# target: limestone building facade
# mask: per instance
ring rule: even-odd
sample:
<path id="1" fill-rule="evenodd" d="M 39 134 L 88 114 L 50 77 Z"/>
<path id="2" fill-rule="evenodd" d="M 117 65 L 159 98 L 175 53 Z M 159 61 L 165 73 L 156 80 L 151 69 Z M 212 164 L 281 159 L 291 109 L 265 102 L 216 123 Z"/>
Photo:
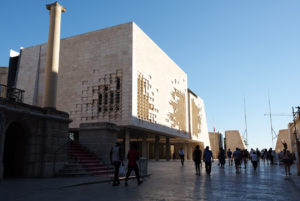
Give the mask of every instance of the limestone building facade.
<path id="1" fill-rule="evenodd" d="M 188 88 L 188 78 L 186 73 L 173 61 L 134 23 L 130 22 L 120 25 L 67 38 L 61 40 L 60 47 L 60 57 L 57 90 L 57 109 L 68 112 L 72 121 L 70 125 L 71 131 L 78 137 L 78 141 L 99 154 L 102 159 L 109 160 L 103 154 L 117 139 L 123 143 L 124 153 L 128 151 L 130 142 L 136 142 L 143 156 L 158 159 L 176 157 L 179 148 L 184 147 L 186 151 L 186 157 L 191 159 L 191 154 L 194 146 L 199 143 L 202 147 L 210 145 L 203 100 Z M 47 44 L 41 44 L 21 50 L 16 79 L 16 87 L 26 91 L 24 98 L 24 102 L 31 105 L 42 106 L 44 94 L 45 67 Z M 105 146 L 95 148 L 96 139 L 107 140 L 102 136 L 109 136 L 110 132 L 100 132 L 103 127 L 98 123 L 109 123 L 117 126 L 111 135 Z"/>
<path id="2" fill-rule="evenodd" d="M 209 132 L 209 136 L 211 148 L 211 150 L 213 154 L 213 158 L 216 159 L 218 158 L 218 156 L 220 148 L 224 148 L 223 145 L 223 137 L 221 133 L 217 132 Z"/>
<path id="3" fill-rule="evenodd" d="M 233 153 L 233 151 L 237 149 L 235 148 L 246 149 L 245 143 L 244 142 L 238 130 L 227 130 L 229 131 L 225 131 L 225 140 L 226 152 L 229 148 Z"/>
<path id="4" fill-rule="evenodd" d="M 283 130 L 279 130 L 279 132 L 277 138 L 275 150 L 278 153 L 280 153 L 284 148 L 282 143 L 284 142 L 287 143 L 288 149 L 289 151 L 293 152 L 294 150 L 292 146 L 291 137 L 292 137 L 294 136 L 290 136 L 290 133 L 288 129 L 281 129 Z"/>

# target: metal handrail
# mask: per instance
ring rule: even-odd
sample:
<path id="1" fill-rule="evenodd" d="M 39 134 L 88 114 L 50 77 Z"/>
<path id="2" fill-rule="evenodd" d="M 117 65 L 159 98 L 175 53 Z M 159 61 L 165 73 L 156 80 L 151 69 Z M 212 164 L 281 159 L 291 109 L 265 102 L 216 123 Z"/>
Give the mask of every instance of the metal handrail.
<path id="1" fill-rule="evenodd" d="M 18 102 L 22 103 L 24 98 L 24 95 L 25 91 L 14 87 L 10 87 L 6 85 L 0 84 L 0 96 L 1 98 L 9 100 L 9 101 Z"/>

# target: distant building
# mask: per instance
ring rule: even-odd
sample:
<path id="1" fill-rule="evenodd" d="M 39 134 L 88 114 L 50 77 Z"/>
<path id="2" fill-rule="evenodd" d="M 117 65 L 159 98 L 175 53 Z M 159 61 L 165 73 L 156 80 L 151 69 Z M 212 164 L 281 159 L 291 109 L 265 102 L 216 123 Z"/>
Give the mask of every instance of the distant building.
<path id="1" fill-rule="evenodd" d="M 8 69 L 8 67 L 0 67 L 0 84 L 5 85 L 7 85 Z"/>
<path id="2" fill-rule="evenodd" d="M 225 144 L 226 152 L 229 148 L 232 152 L 233 151 L 237 149 L 235 148 L 246 149 L 245 143 L 244 142 L 238 130 L 227 130 L 229 131 L 225 131 Z"/>
<path id="3" fill-rule="evenodd" d="M 213 158 L 218 158 L 219 150 L 220 148 L 224 148 L 223 145 L 224 144 L 223 141 L 224 141 L 223 136 L 220 132 L 209 132 L 209 136 L 211 149 L 213 153 Z"/>
<path id="4" fill-rule="evenodd" d="M 284 141 L 287 145 L 287 147 L 289 151 L 293 152 L 293 150 L 291 142 L 291 138 L 290 134 L 289 129 L 282 129 L 281 131 L 280 129 L 277 137 L 277 141 L 276 144 L 275 151 L 278 153 L 282 151 L 283 151 L 284 148 L 283 143 Z"/>

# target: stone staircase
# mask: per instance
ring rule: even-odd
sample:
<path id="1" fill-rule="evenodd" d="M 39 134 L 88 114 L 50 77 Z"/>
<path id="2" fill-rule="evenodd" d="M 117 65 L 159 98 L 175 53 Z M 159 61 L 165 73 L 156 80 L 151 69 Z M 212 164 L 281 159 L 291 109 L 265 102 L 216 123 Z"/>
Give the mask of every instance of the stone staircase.
<path id="1" fill-rule="evenodd" d="M 68 146 L 68 153 L 71 159 L 64 167 L 59 173 L 59 176 L 90 176 L 94 175 L 95 176 L 112 177 L 113 175 L 113 168 L 106 165 L 91 153 L 87 150 L 81 145 L 77 143 L 73 142 L 70 142 Z"/>

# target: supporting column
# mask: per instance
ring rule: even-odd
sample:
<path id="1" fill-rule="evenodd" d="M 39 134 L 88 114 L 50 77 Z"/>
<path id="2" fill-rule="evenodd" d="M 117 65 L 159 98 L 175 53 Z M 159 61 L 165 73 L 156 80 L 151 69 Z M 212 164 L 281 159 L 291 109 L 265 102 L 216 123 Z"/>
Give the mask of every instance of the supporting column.
<path id="1" fill-rule="evenodd" d="M 170 138 L 168 137 L 166 137 L 166 160 L 169 161 L 171 157 L 170 144 Z"/>
<path id="2" fill-rule="evenodd" d="M 147 139 L 147 135 L 143 135 L 142 144 L 142 156 L 146 158 L 148 158 L 148 146 Z"/>
<path id="3" fill-rule="evenodd" d="M 155 137 L 155 145 L 154 150 L 155 148 L 154 153 L 156 162 L 157 161 L 159 160 L 160 151 L 159 147 L 160 149 L 159 144 L 159 142 L 160 138 L 157 134 Z"/>
<path id="4" fill-rule="evenodd" d="M 187 160 L 187 156 L 188 152 L 187 143 L 185 143 L 183 144 L 184 154 L 184 160 Z"/>
<path id="5" fill-rule="evenodd" d="M 125 143 L 125 159 L 127 159 L 127 155 L 130 149 L 130 132 L 131 131 L 127 130 L 125 132 L 125 140 L 124 138 L 125 142 L 124 145 Z"/>
<path id="6" fill-rule="evenodd" d="M 187 158 L 188 156 L 188 160 L 192 160 L 192 158 L 193 146 L 190 142 L 188 145 L 188 149 L 187 156 L 188 154 Z"/>
<path id="7" fill-rule="evenodd" d="M 54 2 L 56 3 L 46 5 L 46 9 L 50 10 L 50 18 L 49 33 L 47 47 L 46 67 L 45 82 L 44 105 L 44 107 L 52 108 L 56 108 L 56 100 L 57 84 L 59 65 L 60 38 L 61 13 L 66 11 L 66 9 L 57 2 Z"/>

